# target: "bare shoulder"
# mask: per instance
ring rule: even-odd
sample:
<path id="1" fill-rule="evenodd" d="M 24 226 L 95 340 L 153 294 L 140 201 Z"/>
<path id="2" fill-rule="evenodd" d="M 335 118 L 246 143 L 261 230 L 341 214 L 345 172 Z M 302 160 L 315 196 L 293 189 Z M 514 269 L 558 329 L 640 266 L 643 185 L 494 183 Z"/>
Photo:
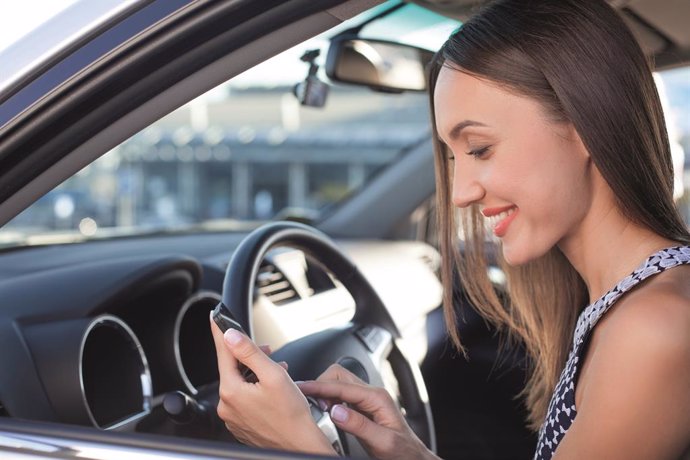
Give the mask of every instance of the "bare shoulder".
<path id="1" fill-rule="evenodd" d="M 578 416 L 563 442 L 564 452 L 578 453 L 574 458 L 590 458 L 606 452 L 601 458 L 679 458 L 690 446 L 690 326 L 690 267 L 677 267 L 653 277 L 621 298 L 595 327 L 576 387 L 576 401 Z"/>
<path id="2" fill-rule="evenodd" d="M 624 296 L 604 317 L 596 328 L 601 342 L 624 347 L 626 343 L 633 347 L 642 343 L 649 347 L 671 347 L 679 353 L 685 348 L 690 353 L 690 266 L 680 266 L 672 269 L 651 278 Z"/>
<path id="3" fill-rule="evenodd" d="M 684 375 L 690 386 L 690 266 L 681 266 L 655 276 L 621 298 L 594 329 L 592 358 L 596 355 L 607 361 L 612 360 L 637 366 L 642 371 L 639 378 L 654 378 L 654 371 L 660 375 L 672 373 L 680 378 Z"/>

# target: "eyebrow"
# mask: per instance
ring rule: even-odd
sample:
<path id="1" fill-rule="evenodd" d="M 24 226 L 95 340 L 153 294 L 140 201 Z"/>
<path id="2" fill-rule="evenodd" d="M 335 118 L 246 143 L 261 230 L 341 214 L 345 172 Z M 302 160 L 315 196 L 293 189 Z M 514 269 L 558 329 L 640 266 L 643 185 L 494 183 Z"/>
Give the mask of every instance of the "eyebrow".
<path id="1" fill-rule="evenodd" d="M 457 140 L 462 130 L 470 126 L 487 127 L 487 125 L 483 123 L 477 121 L 471 120 L 465 120 L 458 123 L 450 130 L 449 135 L 449 140 Z"/>

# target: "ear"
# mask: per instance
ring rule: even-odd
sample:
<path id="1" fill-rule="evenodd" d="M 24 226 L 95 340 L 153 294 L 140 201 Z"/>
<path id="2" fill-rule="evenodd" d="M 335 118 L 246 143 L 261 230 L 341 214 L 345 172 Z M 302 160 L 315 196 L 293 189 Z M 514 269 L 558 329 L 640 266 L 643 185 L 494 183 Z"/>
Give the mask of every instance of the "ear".
<path id="1" fill-rule="evenodd" d="M 572 123 L 568 123 L 569 136 L 568 136 L 571 141 L 575 143 L 575 148 L 578 154 L 587 162 L 591 161 L 591 155 L 581 138 L 575 127 Z"/>

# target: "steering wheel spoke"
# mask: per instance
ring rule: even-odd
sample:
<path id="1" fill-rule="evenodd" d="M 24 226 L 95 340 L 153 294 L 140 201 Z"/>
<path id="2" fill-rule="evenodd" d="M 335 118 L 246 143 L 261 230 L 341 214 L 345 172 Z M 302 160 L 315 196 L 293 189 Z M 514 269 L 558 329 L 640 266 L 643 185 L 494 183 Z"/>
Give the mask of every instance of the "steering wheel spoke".
<path id="1" fill-rule="evenodd" d="M 364 325 L 355 329 L 355 334 L 363 343 L 370 353 L 372 361 L 377 365 L 387 358 L 393 346 L 393 335 L 388 331 L 382 327 L 369 325 Z"/>

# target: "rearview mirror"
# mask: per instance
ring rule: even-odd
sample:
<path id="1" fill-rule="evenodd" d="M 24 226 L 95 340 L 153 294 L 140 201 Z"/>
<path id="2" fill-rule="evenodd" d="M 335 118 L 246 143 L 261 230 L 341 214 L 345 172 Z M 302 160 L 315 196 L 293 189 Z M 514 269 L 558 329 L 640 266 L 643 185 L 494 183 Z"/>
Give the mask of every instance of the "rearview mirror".
<path id="1" fill-rule="evenodd" d="M 425 91 L 427 86 L 426 81 L 425 68 L 435 54 L 427 50 L 399 43 L 355 37 L 341 37 L 333 40 L 330 45 L 326 62 L 326 73 L 331 80 L 339 82 L 368 86 L 376 90 L 388 92 Z"/>

